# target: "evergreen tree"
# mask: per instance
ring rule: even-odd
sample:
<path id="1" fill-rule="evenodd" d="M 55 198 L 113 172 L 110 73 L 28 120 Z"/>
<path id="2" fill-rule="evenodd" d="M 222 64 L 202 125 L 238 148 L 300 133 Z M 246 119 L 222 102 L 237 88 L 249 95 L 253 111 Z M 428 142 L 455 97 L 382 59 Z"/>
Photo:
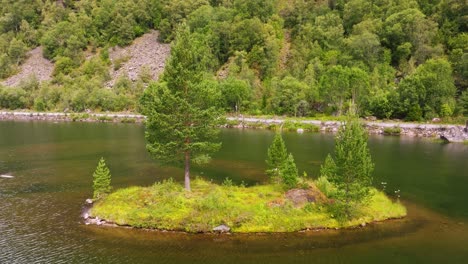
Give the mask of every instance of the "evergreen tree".
<path id="1" fill-rule="evenodd" d="M 103 159 L 102 156 L 95 171 L 93 174 L 93 191 L 94 189 L 93 199 L 97 199 L 101 198 L 107 194 L 111 193 L 111 175 L 109 170 L 105 163 L 104 157 Z"/>
<path id="2" fill-rule="evenodd" d="M 281 182 L 289 188 L 293 188 L 297 185 L 298 181 L 298 171 L 292 154 L 288 155 L 286 146 L 282 138 L 281 133 L 277 133 L 274 138 L 272 143 L 268 149 L 267 154 L 267 158 L 266 162 L 268 167 L 266 173 L 275 181 Z"/>
<path id="3" fill-rule="evenodd" d="M 328 179 L 333 178 L 336 173 L 336 166 L 335 162 L 330 154 L 328 154 L 323 165 L 321 166 L 320 171 L 320 175 Z"/>
<path id="4" fill-rule="evenodd" d="M 277 133 L 274 138 L 272 143 L 268 149 L 267 154 L 267 158 L 266 162 L 268 167 L 266 172 L 269 176 L 273 178 L 277 178 L 280 176 L 282 167 L 288 156 L 286 147 L 281 135 L 281 133 Z"/>
<path id="5" fill-rule="evenodd" d="M 191 162 L 204 163 L 209 160 L 209 155 L 219 149 L 221 144 L 216 142 L 219 130 L 218 126 L 221 121 L 220 117 L 221 113 L 215 106 L 219 102 L 220 92 L 215 82 L 204 79 L 204 74 L 210 70 L 209 60 L 211 56 L 206 44 L 203 40 L 197 38 L 196 34 L 191 34 L 187 26 L 182 24 L 171 50 L 171 55 L 160 82 L 150 85 L 146 90 L 141 99 L 142 112 L 147 115 L 146 130 L 147 148 L 152 156 L 163 163 L 185 166 L 185 189 L 190 191 L 190 168 Z"/>
<path id="6" fill-rule="evenodd" d="M 290 153 L 284 162 L 281 169 L 281 179 L 284 185 L 289 189 L 296 187 L 298 183 L 298 170 L 297 168 L 292 154 Z"/>
<path id="7" fill-rule="evenodd" d="M 350 210 L 353 205 L 365 202 L 370 194 L 370 189 L 372 182 L 372 174 L 374 167 L 367 143 L 367 135 L 356 116 L 348 115 L 346 123 L 342 125 L 336 138 L 335 155 L 335 160 L 328 156 L 324 166 L 321 169 L 322 176 L 327 176 L 329 181 L 337 186 L 337 191 L 335 199 L 339 203 L 344 206 L 346 216 L 350 217 Z"/>

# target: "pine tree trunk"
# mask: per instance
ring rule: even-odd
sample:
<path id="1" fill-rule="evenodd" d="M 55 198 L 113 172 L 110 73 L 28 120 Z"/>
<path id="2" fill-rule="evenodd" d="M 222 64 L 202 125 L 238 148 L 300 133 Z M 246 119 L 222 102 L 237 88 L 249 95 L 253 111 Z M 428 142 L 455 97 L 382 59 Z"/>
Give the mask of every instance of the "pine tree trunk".
<path id="1" fill-rule="evenodd" d="M 190 155 L 189 151 L 185 151 L 185 188 L 188 192 L 189 191 L 191 190 L 190 183 Z"/>

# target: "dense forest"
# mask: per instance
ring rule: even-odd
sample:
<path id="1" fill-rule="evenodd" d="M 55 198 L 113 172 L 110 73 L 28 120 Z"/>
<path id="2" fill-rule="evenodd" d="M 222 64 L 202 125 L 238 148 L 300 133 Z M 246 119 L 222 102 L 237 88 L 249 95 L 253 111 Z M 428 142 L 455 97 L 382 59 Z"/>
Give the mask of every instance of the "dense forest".
<path id="1" fill-rule="evenodd" d="M 54 62 L 53 79 L 47 82 L 40 82 L 33 76 L 24 80 L 16 87 L 0 87 L 0 108 L 15 109 L 32 109 L 40 111 L 82 111 L 89 109 L 100 111 L 139 111 L 138 101 L 151 79 L 148 73 L 141 73 L 135 82 L 123 76 L 111 87 L 104 85 L 110 78 L 109 47 L 129 45 L 136 38 L 153 29 L 160 30 L 160 41 L 169 43 L 174 40 L 176 30 L 182 24 L 189 27 L 192 36 L 203 50 L 208 47 L 210 56 L 202 57 L 204 65 L 209 65 L 204 78 L 207 85 L 217 87 L 223 98 L 219 106 L 230 112 L 296 116 L 341 115 L 352 104 L 357 104 L 360 116 L 375 116 L 379 118 L 396 118 L 414 121 L 441 117 L 448 118 L 468 115 L 468 7 L 465 0 L 122 0 L 61 0 L 1 0 L 0 13 L 0 79 L 16 74 L 30 49 L 42 45 L 44 57 Z"/>

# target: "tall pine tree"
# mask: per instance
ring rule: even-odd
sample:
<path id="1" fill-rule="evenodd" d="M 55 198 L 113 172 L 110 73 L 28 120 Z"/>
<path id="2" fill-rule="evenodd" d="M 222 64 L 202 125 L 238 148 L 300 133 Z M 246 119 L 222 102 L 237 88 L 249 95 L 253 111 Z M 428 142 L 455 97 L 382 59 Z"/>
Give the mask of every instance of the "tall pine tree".
<path id="1" fill-rule="evenodd" d="M 217 142 L 221 112 L 215 107 L 219 100 L 220 92 L 216 82 L 212 82 L 205 76 L 213 76 L 206 73 L 210 71 L 210 64 L 212 56 L 205 41 L 196 35 L 191 33 L 187 26 L 181 25 L 171 49 L 171 55 L 162 77 L 159 82 L 148 87 L 141 99 L 142 112 L 147 116 L 146 129 L 147 149 L 154 158 L 164 163 L 183 166 L 185 170 L 185 189 L 190 191 L 190 167 L 192 162 L 199 163 L 208 162 L 210 154 L 218 150 L 221 144 Z"/>

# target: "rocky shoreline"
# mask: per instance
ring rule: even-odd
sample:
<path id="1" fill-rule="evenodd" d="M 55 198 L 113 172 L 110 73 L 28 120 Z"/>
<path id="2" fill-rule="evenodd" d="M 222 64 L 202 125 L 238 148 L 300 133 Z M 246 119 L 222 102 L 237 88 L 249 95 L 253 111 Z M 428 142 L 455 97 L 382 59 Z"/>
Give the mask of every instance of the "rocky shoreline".
<path id="1" fill-rule="evenodd" d="M 0 120 L 18 120 L 29 121 L 33 120 L 40 121 L 65 122 L 103 122 L 126 123 L 143 123 L 146 117 L 142 115 L 135 114 L 115 113 L 73 113 L 51 112 L 14 112 L 4 111 L 0 113 Z"/>
<path id="2" fill-rule="evenodd" d="M 427 124 L 392 122 L 364 121 L 365 127 L 370 134 L 393 135 L 415 137 L 435 138 L 443 140 L 447 142 L 468 142 L 468 120 L 466 125 Z M 127 113 L 70 113 L 52 112 L 48 113 L 44 112 L 22 112 L 0 111 L 0 120 L 23 120 L 25 121 L 34 120 L 58 122 L 62 121 L 69 122 L 103 122 L 126 123 L 143 123 L 147 117 L 142 115 Z M 288 122 L 297 123 L 298 128 L 297 132 L 301 133 L 305 130 L 299 127 L 302 124 L 316 127 L 318 132 L 337 132 L 342 123 L 338 121 L 331 121 L 309 120 L 292 121 L 276 118 L 266 119 L 268 118 L 240 117 L 227 117 L 228 124 L 224 127 L 237 128 L 267 128 L 273 125 L 280 125 Z"/>
<path id="3" fill-rule="evenodd" d="M 392 135 L 398 135 L 414 137 L 439 138 L 447 142 L 460 142 L 458 143 L 468 142 L 468 120 L 465 126 L 459 125 L 435 124 L 422 124 L 414 123 L 390 122 L 364 121 L 364 125 L 369 134 Z M 249 128 L 268 127 L 272 125 L 279 125 L 283 124 L 287 121 L 283 119 L 266 119 L 247 117 L 227 117 L 227 120 L 233 123 L 230 127 L 241 128 Z M 336 133 L 342 124 L 340 121 L 301 120 L 299 121 L 289 121 L 287 122 L 293 122 L 306 125 L 311 125 L 316 126 L 318 131 L 323 132 L 329 132 Z M 305 130 L 298 127 L 297 132 L 301 133 Z"/>

